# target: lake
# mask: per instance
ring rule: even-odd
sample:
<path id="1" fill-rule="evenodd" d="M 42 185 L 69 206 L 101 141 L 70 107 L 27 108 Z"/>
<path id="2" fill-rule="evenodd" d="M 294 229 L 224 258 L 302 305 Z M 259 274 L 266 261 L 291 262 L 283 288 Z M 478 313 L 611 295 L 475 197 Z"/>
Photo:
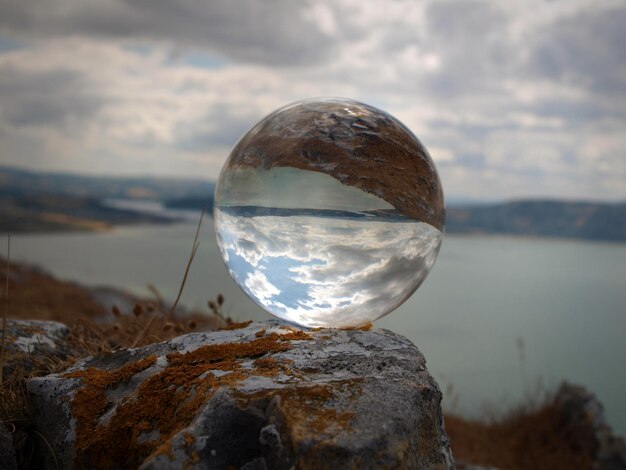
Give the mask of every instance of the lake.
<path id="1" fill-rule="evenodd" d="M 376 326 L 386 328 L 409 337 L 426 356 L 429 368 L 444 392 L 444 407 L 471 416 L 480 416 L 485 406 L 504 409 L 520 400 L 524 392 L 535 390 L 540 381 L 548 388 L 557 386 L 562 379 L 588 386 L 605 405 L 608 420 L 619 434 L 626 435 L 626 341 L 626 245 L 556 240 L 477 236 L 446 236 L 437 262 L 427 280 L 410 299 L 391 314 L 376 322 Z M 40 265 L 59 277 L 90 285 L 111 285 L 148 297 L 147 283 L 153 283 L 168 299 L 176 296 L 190 251 L 196 224 L 190 220 L 176 225 L 124 227 L 108 233 L 82 234 L 18 235 L 12 236 L 12 257 L 16 260 Z M 226 297 L 225 312 L 238 320 L 268 318 L 266 314 L 246 297 L 233 282 L 220 258 L 213 231 L 212 220 L 207 217 L 202 230 L 200 248 L 194 261 L 182 300 L 186 306 L 206 309 L 206 301 L 221 293 Z M 6 246 L 3 242 L 0 252 L 6 256 Z"/>

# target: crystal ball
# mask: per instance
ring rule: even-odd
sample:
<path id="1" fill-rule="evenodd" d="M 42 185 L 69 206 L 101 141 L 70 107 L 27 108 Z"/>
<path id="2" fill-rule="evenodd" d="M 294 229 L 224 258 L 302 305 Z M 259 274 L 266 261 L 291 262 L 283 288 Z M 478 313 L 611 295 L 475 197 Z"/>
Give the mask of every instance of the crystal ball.
<path id="1" fill-rule="evenodd" d="M 215 191 L 214 222 L 219 247 L 230 274 L 245 293 L 266 311 L 280 318 L 304 327 L 358 327 L 386 315 L 407 300 L 426 278 L 434 263 L 442 240 L 444 225 L 444 203 L 441 185 L 434 163 L 423 145 L 399 120 L 376 108 L 353 100 L 331 98 L 301 101 L 283 107 L 264 118 L 242 137 L 233 149 L 222 170 Z"/>

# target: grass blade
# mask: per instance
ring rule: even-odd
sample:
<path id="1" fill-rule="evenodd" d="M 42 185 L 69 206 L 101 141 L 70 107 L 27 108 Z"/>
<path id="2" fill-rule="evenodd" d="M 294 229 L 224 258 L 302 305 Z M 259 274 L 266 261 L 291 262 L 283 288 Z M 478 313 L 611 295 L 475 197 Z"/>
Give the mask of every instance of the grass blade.
<path id="1" fill-rule="evenodd" d="M 6 277 L 5 296 L 3 321 L 2 336 L 2 341 L 0 353 L 0 385 L 3 381 L 3 377 L 5 354 L 5 349 L 6 333 L 8 310 L 9 285 L 10 265 L 10 244 L 11 240 L 10 235 L 8 235 L 7 242 L 7 256 Z"/>

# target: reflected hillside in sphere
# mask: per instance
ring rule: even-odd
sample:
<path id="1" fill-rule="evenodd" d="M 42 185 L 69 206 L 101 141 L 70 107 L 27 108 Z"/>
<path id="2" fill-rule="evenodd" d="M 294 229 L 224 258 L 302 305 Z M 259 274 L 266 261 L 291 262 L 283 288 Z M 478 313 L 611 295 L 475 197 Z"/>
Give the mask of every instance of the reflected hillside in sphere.
<path id="1" fill-rule="evenodd" d="M 347 100 L 322 100 L 298 103 L 282 109 L 264 119 L 243 138 L 231 153 L 218 182 L 214 215 L 218 244 L 229 271 L 239 286 L 257 303 L 269 312 L 283 319 L 308 327 L 355 327 L 377 319 L 399 306 L 419 287 L 434 264 L 442 240 L 443 220 L 443 198 L 436 171 L 425 149 L 407 129 L 388 115 L 365 105 Z"/>

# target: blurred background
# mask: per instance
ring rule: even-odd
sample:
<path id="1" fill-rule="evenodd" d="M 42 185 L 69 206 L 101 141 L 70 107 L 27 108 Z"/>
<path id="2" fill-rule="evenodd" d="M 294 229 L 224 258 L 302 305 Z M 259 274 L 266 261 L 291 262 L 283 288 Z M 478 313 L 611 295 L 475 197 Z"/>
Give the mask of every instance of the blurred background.
<path id="1" fill-rule="evenodd" d="M 616 431 L 626 434 L 625 372 L 626 280 L 626 4 L 622 1 L 563 0 L 545 1 L 326 1 L 70 0 L 17 2 L 0 0 L 0 232 L 12 235 L 11 255 L 15 261 L 37 265 L 60 277 L 91 287 L 107 285 L 146 297 L 149 282 L 170 300 L 177 295 L 201 207 L 211 205 L 214 183 L 231 148 L 242 134 L 269 112 L 292 101 L 317 96 L 345 96 L 379 107 L 403 121 L 428 148 L 440 174 L 448 205 L 447 234 L 433 272 L 411 300 L 376 324 L 406 335 L 426 354 L 429 368 L 446 391 L 443 404 L 450 410 L 479 417 L 486 404 L 503 408 L 539 388 L 550 389 L 565 380 L 583 384 L 599 396 Z M 206 308 L 206 300 L 223 293 L 226 313 L 239 320 L 265 318 L 265 314 L 236 288 L 219 258 L 210 218 L 204 223 L 198 252 L 181 302 L 192 308 Z M 3 236 L 0 254 L 6 257 L 7 247 Z"/>

